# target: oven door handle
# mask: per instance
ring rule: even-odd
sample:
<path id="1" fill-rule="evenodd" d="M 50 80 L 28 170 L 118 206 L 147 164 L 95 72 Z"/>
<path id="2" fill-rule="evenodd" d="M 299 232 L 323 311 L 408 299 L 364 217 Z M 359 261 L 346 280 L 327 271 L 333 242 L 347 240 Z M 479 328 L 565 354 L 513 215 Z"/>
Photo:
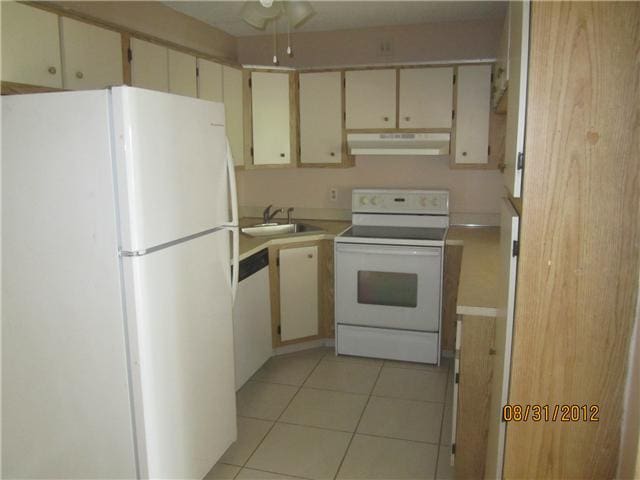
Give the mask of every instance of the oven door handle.
<path id="1" fill-rule="evenodd" d="M 437 247 L 424 247 L 412 248 L 392 247 L 388 249 L 384 248 L 351 246 L 338 245 L 337 252 L 344 253 L 360 254 L 379 255 L 413 256 L 441 256 L 441 249 Z"/>

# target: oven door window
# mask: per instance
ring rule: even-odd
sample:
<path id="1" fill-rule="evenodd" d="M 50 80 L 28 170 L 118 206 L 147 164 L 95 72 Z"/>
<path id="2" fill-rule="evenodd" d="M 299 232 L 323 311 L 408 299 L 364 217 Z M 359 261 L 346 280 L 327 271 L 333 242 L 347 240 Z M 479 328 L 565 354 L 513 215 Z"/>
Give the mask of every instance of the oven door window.
<path id="1" fill-rule="evenodd" d="M 418 275 L 413 273 L 379 272 L 381 271 L 358 271 L 357 298 L 358 303 L 365 304 L 404 307 L 416 308 L 417 304 L 418 286 Z"/>

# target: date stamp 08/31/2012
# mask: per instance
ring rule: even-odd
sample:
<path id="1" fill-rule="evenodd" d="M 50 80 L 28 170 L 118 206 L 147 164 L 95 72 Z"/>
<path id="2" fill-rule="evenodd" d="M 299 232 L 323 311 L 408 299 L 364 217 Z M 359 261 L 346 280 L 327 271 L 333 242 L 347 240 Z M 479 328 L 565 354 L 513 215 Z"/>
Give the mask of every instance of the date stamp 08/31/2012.
<path id="1" fill-rule="evenodd" d="M 517 404 L 506 404 L 502 410 L 502 417 L 505 422 L 526 422 L 530 421 L 537 422 L 599 422 L 599 417 L 600 409 L 598 405 L 569 405 L 527 404 L 523 405 Z"/>

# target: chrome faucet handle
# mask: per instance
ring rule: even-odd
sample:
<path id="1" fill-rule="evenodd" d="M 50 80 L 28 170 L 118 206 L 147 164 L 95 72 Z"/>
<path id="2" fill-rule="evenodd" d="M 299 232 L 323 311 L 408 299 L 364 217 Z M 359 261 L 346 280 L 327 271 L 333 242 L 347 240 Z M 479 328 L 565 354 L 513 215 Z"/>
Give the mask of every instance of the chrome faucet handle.
<path id="1" fill-rule="evenodd" d="M 292 223 L 292 212 L 294 211 L 294 207 L 291 207 L 286 210 L 287 215 L 287 223 L 290 224 Z"/>

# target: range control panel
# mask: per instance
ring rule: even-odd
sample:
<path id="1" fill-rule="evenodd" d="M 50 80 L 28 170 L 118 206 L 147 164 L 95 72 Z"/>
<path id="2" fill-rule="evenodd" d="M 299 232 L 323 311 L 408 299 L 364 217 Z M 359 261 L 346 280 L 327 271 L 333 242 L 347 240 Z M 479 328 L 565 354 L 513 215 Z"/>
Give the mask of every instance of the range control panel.
<path id="1" fill-rule="evenodd" d="M 352 213 L 385 213 L 408 214 L 426 214 L 449 215 L 449 192 L 445 190 L 436 190 L 372 189 L 354 189 L 352 193 Z"/>

